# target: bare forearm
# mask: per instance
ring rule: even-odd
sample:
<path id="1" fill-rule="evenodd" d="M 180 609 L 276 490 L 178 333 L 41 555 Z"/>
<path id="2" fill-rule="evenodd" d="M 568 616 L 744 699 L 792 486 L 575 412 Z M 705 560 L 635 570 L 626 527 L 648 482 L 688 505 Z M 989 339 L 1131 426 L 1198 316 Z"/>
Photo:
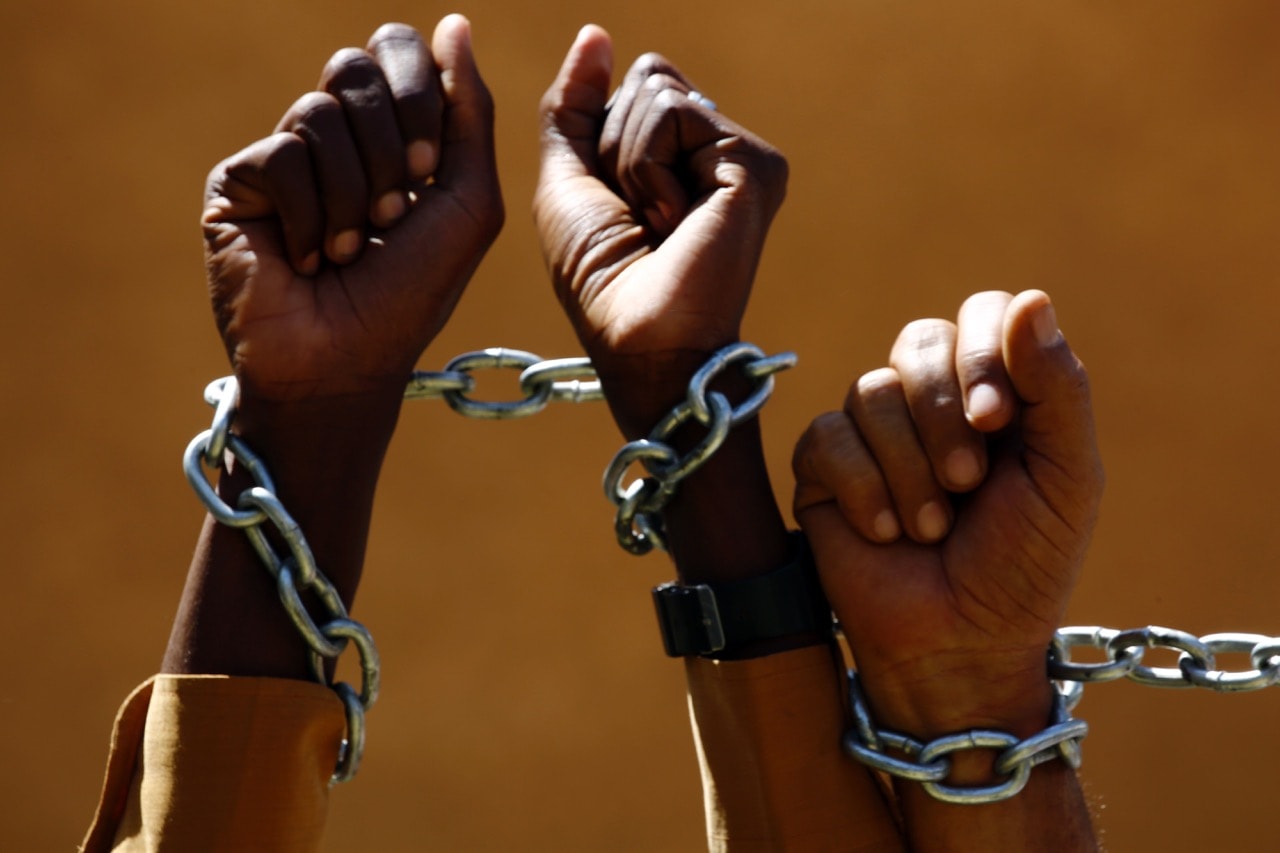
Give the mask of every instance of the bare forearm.
<path id="1" fill-rule="evenodd" d="M 352 603 L 361 575 L 377 477 L 400 403 L 393 394 L 384 394 L 355 406 L 335 407 L 327 402 L 248 407 L 236 430 L 250 448 L 262 458 L 275 483 L 279 498 L 302 530 L 319 566 L 348 607 Z M 243 532 L 206 518 L 196 549 L 162 667 L 169 673 L 208 673 L 309 678 L 307 648 L 282 607 L 274 580 L 260 561 Z M 233 507 L 239 494 L 254 483 L 241 464 L 221 474 L 217 491 Z"/>

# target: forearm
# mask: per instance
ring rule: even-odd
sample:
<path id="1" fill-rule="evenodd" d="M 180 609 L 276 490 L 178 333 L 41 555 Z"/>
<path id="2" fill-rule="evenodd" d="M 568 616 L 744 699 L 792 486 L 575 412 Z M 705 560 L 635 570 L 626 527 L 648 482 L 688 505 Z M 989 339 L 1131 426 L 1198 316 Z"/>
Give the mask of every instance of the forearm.
<path id="1" fill-rule="evenodd" d="M 686 660 L 690 707 L 704 784 L 709 845 L 712 851 L 858 851 L 862 853 L 901 853 L 904 847 L 884 789 L 873 774 L 845 757 L 840 745 L 845 723 L 841 656 L 833 647 L 815 646 L 743 661 Z"/>
<path id="2" fill-rule="evenodd" d="M 685 662 L 691 716 L 703 779 L 709 846 L 713 851 L 832 850 L 895 853 L 904 849 L 886 791 L 870 771 L 846 759 L 840 746 L 845 719 L 842 658 L 826 633 L 817 630 L 745 643 L 706 658 L 688 657 Z M 738 425 L 708 462 L 685 479 L 662 514 L 668 546 L 682 584 L 739 582 L 777 570 L 795 558 L 794 545 L 775 501 L 764 458 L 759 418 Z M 647 432 L 640 424 L 656 419 L 683 399 L 689 378 L 698 365 L 689 364 L 659 397 L 658 383 L 633 383 L 622 387 L 643 387 L 653 395 L 649 401 L 614 393 L 613 410 L 625 435 L 633 439 Z M 753 390 L 741 375 L 726 375 L 712 386 L 736 405 Z M 692 425 L 675 439 L 681 453 L 702 438 L 701 428 Z"/>
<path id="3" fill-rule="evenodd" d="M 399 397 L 389 392 L 336 405 L 330 401 L 306 401 L 283 404 L 252 403 L 243 407 L 233 431 L 262 459 L 278 490 L 278 497 L 303 532 L 319 566 L 349 608 L 360 580 L 378 472 L 398 414 Z M 250 545 L 244 532 L 206 518 L 194 555 L 162 667 L 167 673 L 202 673 L 311 678 L 306 645 L 282 607 L 275 582 Z M 254 483 L 238 461 L 219 477 L 218 491 L 223 500 L 234 507 L 239 494 Z M 277 536 L 271 536 L 278 553 L 287 553 Z"/>

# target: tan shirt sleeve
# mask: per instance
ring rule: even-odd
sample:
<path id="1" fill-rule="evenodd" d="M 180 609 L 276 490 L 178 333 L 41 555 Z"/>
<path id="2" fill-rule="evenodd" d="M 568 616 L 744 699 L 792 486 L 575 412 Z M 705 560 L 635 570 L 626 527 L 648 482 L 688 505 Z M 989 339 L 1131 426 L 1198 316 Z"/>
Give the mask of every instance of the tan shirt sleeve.
<path id="1" fill-rule="evenodd" d="M 898 851 L 904 849 L 880 779 L 844 756 L 841 744 L 845 726 L 844 668 L 834 647 L 813 646 L 754 659 L 728 662 L 686 657 L 689 706 L 702 774 L 709 849 L 715 853 L 751 853 L 771 851 Z"/>
<path id="2" fill-rule="evenodd" d="M 82 850 L 86 853 L 256 849 L 296 853 L 318 850 L 327 810 L 329 781 L 346 727 L 342 703 L 331 690 L 319 684 L 289 679 L 160 675 L 143 684 L 128 697 L 117 716 L 101 800 Z"/>

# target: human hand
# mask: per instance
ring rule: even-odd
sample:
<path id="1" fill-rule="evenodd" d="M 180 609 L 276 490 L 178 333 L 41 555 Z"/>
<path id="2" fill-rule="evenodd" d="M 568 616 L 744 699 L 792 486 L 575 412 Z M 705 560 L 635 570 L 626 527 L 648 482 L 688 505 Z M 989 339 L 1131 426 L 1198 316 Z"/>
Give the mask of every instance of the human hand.
<path id="1" fill-rule="evenodd" d="M 825 588 L 851 646 L 876 722 L 924 739 L 974 728 L 996 728 L 1026 737 L 1049 723 L 1051 695 L 1046 672 L 1046 649 L 1063 616 L 1090 537 L 1103 485 L 1085 371 L 1059 332 L 1049 298 L 1038 290 L 1017 294 L 981 293 L 964 302 L 957 323 L 929 319 L 907 325 L 894 345 L 888 367 L 865 374 L 851 389 L 843 411 L 820 416 L 800 441 L 794 459 L 797 518 L 810 537 Z"/>
<path id="2" fill-rule="evenodd" d="M 556 291 L 580 339 L 599 372 L 620 427 L 630 439 L 644 434 L 684 395 L 688 380 L 713 352 L 736 339 L 768 228 L 785 195 L 786 161 L 773 147 L 691 95 L 695 87 L 673 64 L 655 53 L 639 57 L 609 103 L 612 44 L 606 31 L 590 25 L 580 32 L 542 103 L 542 168 L 534 205 L 535 219 Z"/>
<path id="3" fill-rule="evenodd" d="M 415 361 L 447 319 L 474 269 L 502 226 L 503 211 L 494 158 L 492 101 L 473 60 L 469 22 L 456 14 L 439 22 L 429 47 L 412 28 L 401 24 L 383 25 L 363 49 L 338 51 L 325 66 L 318 90 L 302 96 L 290 107 L 272 134 L 220 163 L 209 175 L 203 219 L 209 282 L 216 321 L 240 383 L 242 415 L 258 401 L 268 406 L 308 400 L 335 401 L 358 411 L 371 397 L 396 406 Z"/>

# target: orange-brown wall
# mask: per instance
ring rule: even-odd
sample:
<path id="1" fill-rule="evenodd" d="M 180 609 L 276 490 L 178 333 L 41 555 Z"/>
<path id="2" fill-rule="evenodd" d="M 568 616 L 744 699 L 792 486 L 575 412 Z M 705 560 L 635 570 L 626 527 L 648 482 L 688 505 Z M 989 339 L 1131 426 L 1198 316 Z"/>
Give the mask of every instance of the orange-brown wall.
<path id="1" fill-rule="evenodd" d="M 899 325 L 916 316 L 951 313 L 973 289 L 1042 287 L 1054 294 L 1065 331 L 1091 368 L 1110 490 L 1072 622 L 1280 633 L 1276 312 L 1280 261 L 1280 6 L 1269 0 L 1202 3 L 842 0 L 534 4 L 478 1 L 460 6 L 474 20 L 478 55 L 499 105 L 500 155 L 510 223 L 423 366 L 437 368 L 457 352 L 501 343 L 556 357 L 577 351 L 546 284 L 527 212 L 536 167 L 536 102 L 579 24 L 595 19 L 616 34 L 621 65 L 646 48 L 667 52 L 730 114 L 783 148 L 793 165 L 790 195 L 768 247 L 746 335 L 770 350 L 797 348 L 802 367 L 783 378 L 765 417 L 778 490 L 787 501 L 789 446 L 813 414 L 837 404 L 853 374 L 879 365 Z M 427 3 L 269 0 L 14 3 L 6 4 L 0 40 L 5 114 L 0 124 L 0 399 L 3 443 L 0 637 L 10 662 L 0 689 L 0 847 L 15 851 L 72 849 L 94 804 L 111 715 L 124 693 L 156 667 L 201 512 L 179 474 L 180 449 L 209 420 L 199 389 L 226 367 L 205 306 L 197 219 L 203 175 L 216 160 L 265 133 L 336 48 L 363 41 L 380 20 L 401 19 L 428 29 L 448 8 Z M 662 558 L 631 559 L 614 546 L 598 475 L 618 441 L 603 407 L 559 407 L 520 424 L 464 422 L 437 402 L 408 405 L 388 461 L 357 615 L 375 631 L 385 662 L 383 699 L 370 717 L 370 748 L 360 779 L 336 793 L 327 850 L 694 850 L 700 847 L 700 794 L 684 714 L 680 665 L 662 658 L 646 590 L 671 574 Z M 1083 771 L 1111 851 L 1273 850 L 1280 691 L 1236 697 L 1156 691 L 1125 683 L 1090 687 L 1079 713 L 1092 724 Z"/>

